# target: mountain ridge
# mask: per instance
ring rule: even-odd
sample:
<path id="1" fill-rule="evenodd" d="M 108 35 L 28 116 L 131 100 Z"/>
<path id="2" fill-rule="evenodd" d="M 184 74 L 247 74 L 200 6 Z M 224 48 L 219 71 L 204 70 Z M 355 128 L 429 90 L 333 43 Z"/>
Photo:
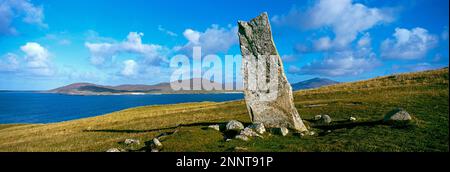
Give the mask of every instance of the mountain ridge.
<path id="1" fill-rule="evenodd" d="M 235 83 L 219 83 L 213 82 L 209 80 L 201 78 L 194 78 L 187 81 L 189 82 L 182 81 L 182 86 L 185 87 L 192 88 L 194 82 L 211 82 L 213 87 L 218 88 L 216 87 L 224 88 L 221 90 L 183 90 L 175 91 L 171 88 L 171 84 L 175 82 L 164 82 L 151 85 L 141 84 L 124 84 L 113 86 L 96 84 L 92 83 L 84 82 L 74 83 L 46 91 L 44 92 L 51 93 L 67 94 L 80 95 L 98 95 L 121 94 L 156 94 L 187 93 L 217 93 L 238 92 L 242 92 L 239 84 Z M 311 79 L 291 84 L 293 91 L 304 89 L 318 88 L 318 87 L 336 84 L 340 82 L 325 78 L 313 78 Z M 229 90 L 224 90 L 225 86 L 234 86 L 239 89 Z"/>

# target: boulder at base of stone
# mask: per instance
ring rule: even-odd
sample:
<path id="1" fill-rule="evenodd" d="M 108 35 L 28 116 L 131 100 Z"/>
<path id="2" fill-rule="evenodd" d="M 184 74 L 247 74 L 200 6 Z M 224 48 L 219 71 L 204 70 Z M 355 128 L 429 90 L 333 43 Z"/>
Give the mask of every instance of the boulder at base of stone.
<path id="1" fill-rule="evenodd" d="M 239 131 L 243 129 L 244 129 L 244 125 L 240 122 L 235 120 L 233 120 L 229 121 L 226 125 L 226 130 L 232 130 Z"/>
<path id="2" fill-rule="evenodd" d="M 266 130 L 263 123 L 256 123 L 252 124 L 248 127 L 254 130 L 259 134 L 263 134 L 267 131 Z"/>
<path id="3" fill-rule="evenodd" d="M 244 135 L 236 135 L 235 138 L 240 140 L 247 141 L 250 139 L 246 136 Z"/>
<path id="4" fill-rule="evenodd" d="M 391 111 L 387 114 L 386 114 L 384 118 L 384 122 L 395 121 L 408 121 L 412 120 L 412 119 L 409 113 L 404 110 L 400 108 L 398 108 Z"/>
<path id="5" fill-rule="evenodd" d="M 244 135 L 248 137 L 261 137 L 262 139 L 262 136 L 257 133 L 252 129 L 247 127 L 248 128 L 246 128 L 243 130 L 241 130 L 240 135 Z"/>

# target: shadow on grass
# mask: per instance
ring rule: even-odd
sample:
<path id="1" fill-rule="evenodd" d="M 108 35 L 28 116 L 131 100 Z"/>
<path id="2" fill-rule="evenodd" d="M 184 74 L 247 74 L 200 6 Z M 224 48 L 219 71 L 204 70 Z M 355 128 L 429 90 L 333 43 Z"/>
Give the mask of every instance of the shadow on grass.
<path id="1" fill-rule="evenodd" d="M 125 130 L 111 129 L 107 129 L 89 130 L 83 130 L 83 132 L 104 132 L 121 133 L 138 133 L 153 132 L 158 131 L 175 129 L 181 127 L 186 127 L 201 126 L 206 127 L 210 125 L 215 125 L 217 124 L 223 126 L 227 124 L 224 122 L 199 122 L 201 123 L 182 124 L 176 126 L 170 127 L 161 128 L 142 130 L 131 130 L 123 129 Z M 244 123 L 244 125 L 247 125 L 247 123 Z M 205 129 L 204 127 L 203 129 Z"/>
<path id="2" fill-rule="evenodd" d="M 370 126 L 368 127 L 379 125 L 388 125 L 382 120 L 378 120 L 374 121 L 370 121 L 358 122 L 340 121 L 337 121 L 333 122 L 329 125 L 314 125 L 311 127 L 325 130 L 331 130 L 342 129 L 344 128 L 349 129 L 360 126 Z"/>

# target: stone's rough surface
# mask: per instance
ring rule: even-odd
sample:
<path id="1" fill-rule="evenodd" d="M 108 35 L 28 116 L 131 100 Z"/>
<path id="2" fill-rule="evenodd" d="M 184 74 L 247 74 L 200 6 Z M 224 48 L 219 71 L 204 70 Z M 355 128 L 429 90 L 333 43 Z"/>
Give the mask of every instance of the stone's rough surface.
<path id="1" fill-rule="evenodd" d="M 243 129 L 244 129 L 244 125 L 240 122 L 235 120 L 233 120 L 229 121 L 226 125 L 226 130 L 235 130 L 239 131 Z"/>
<path id="2" fill-rule="evenodd" d="M 207 127 L 213 129 L 215 130 L 220 131 L 220 125 L 211 125 Z"/>
<path id="3" fill-rule="evenodd" d="M 242 72 L 244 87 L 243 88 L 248 111 L 252 122 L 256 122 L 263 123 L 265 127 L 272 128 L 287 127 L 299 131 L 308 131 L 303 123 L 293 103 L 292 89 L 285 75 L 282 62 L 273 41 L 271 29 L 269 22 L 267 13 L 263 13 L 249 22 L 239 21 L 239 36 L 241 53 L 243 57 L 242 64 Z M 265 79 L 257 79 L 261 77 Z"/>
<path id="4" fill-rule="evenodd" d="M 131 139 L 127 139 L 123 142 L 126 144 L 140 144 L 139 140 Z"/>
<path id="5" fill-rule="evenodd" d="M 385 115 L 384 120 L 385 122 L 390 121 L 410 121 L 412 119 L 409 113 L 404 110 L 400 108 L 397 108 Z"/>
<path id="6" fill-rule="evenodd" d="M 266 130 L 263 123 L 256 123 L 252 124 L 248 127 L 254 130 L 259 134 L 263 134 L 267 131 Z"/>

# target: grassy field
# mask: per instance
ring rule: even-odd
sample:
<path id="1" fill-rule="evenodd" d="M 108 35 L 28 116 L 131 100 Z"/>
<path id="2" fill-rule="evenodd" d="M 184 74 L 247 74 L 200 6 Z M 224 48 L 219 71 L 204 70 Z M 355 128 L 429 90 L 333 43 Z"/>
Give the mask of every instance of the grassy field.
<path id="1" fill-rule="evenodd" d="M 235 147 L 243 147 L 248 151 L 279 151 L 283 152 L 292 151 L 337 151 L 352 152 L 356 151 L 373 152 L 379 151 L 388 152 L 418 151 L 420 152 L 449 151 L 449 120 L 449 87 L 448 68 L 438 70 L 381 77 L 365 81 L 346 83 L 314 89 L 295 92 L 295 104 L 302 118 L 308 123 L 317 114 L 329 114 L 334 121 L 329 127 L 311 127 L 317 134 L 313 136 L 300 136 L 291 134 L 285 137 L 265 134 L 263 138 L 255 138 L 247 142 L 234 140 L 228 142 L 224 141 L 223 133 L 207 128 L 210 124 L 224 123 L 230 120 L 235 119 L 248 124 L 250 121 L 243 101 L 239 101 L 216 103 L 211 102 L 178 104 L 172 105 L 137 107 L 100 116 L 64 122 L 48 124 L 32 124 L 0 125 L 0 151 L 105 151 L 110 148 L 126 148 L 138 151 L 146 149 L 151 139 L 165 132 L 177 132 L 160 140 L 164 146 L 162 151 L 210 151 L 214 152 L 231 151 L 236 151 Z M 406 126 L 386 125 L 377 122 L 388 112 L 397 107 L 403 108 L 413 116 L 413 121 Z M 128 138 L 139 139 L 141 143 L 130 148 L 121 142 Z M 356 117 L 357 121 L 350 125 L 346 122 L 350 116 Z"/>

